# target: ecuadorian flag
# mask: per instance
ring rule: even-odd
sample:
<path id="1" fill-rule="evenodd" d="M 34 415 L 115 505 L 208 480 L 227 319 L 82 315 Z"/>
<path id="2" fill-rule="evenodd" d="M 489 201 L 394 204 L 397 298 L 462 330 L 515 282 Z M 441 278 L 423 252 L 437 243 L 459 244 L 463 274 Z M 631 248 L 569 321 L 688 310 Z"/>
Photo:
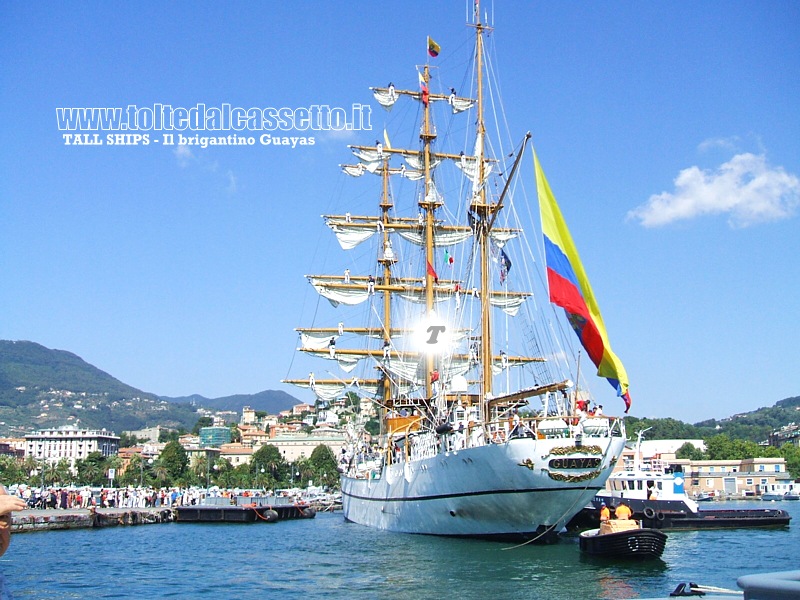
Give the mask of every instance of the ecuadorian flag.
<path id="1" fill-rule="evenodd" d="M 438 56 L 440 52 L 440 46 L 428 35 L 427 40 L 428 52 L 430 56 L 434 58 Z"/>
<path id="2" fill-rule="evenodd" d="M 624 400 L 627 414 L 631 404 L 627 375 L 623 364 L 611 349 L 606 330 L 592 290 L 569 231 L 534 151 L 534 162 L 545 250 L 550 301 L 564 309 L 572 326 L 597 369 L 597 375 L 606 378 Z"/>

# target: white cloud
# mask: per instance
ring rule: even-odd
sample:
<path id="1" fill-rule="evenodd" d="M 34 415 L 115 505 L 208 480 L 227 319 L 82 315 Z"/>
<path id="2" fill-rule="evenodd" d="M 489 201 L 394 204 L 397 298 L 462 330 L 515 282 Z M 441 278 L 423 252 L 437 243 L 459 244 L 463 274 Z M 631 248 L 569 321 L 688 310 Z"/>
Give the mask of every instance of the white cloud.
<path id="1" fill-rule="evenodd" d="M 675 190 L 651 196 L 647 202 L 628 213 L 628 218 L 638 220 L 644 227 L 655 227 L 707 215 L 727 214 L 729 224 L 733 227 L 745 227 L 759 223 L 779 220 L 792 217 L 800 203 L 800 178 L 788 173 L 781 167 L 772 167 L 767 164 L 765 156 L 744 153 L 737 155 L 714 171 L 704 170 L 694 166 L 681 170 L 675 181 Z"/>
<path id="2" fill-rule="evenodd" d="M 705 140 L 697 147 L 700 152 L 707 152 L 717 148 L 734 152 L 738 150 L 738 145 L 740 141 L 738 137 L 734 136 L 729 138 L 712 138 Z"/>
<path id="3" fill-rule="evenodd" d="M 173 151 L 173 152 L 177 159 L 180 166 L 185 167 L 189 165 L 191 161 L 195 158 L 192 152 L 187 145 L 179 144 Z"/>
<path id="4" fill-rule="evenodd" d="M 227 173 L 228 182 L 227 191 L 232 194 L 236 193 L 237 189 L 237 178 L 231 170 L 228 170 Z"/>

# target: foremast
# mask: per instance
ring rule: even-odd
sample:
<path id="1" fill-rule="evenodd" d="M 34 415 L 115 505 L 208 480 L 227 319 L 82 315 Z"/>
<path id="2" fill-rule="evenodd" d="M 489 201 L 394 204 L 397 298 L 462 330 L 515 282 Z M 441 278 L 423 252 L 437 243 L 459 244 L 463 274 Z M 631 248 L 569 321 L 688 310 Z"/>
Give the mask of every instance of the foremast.
<path id="1" fill-rule="evenodd" d="M 426 313 L 428 320 L 432 317 L 434 301 L 434 285 L 436 281 L 434 266 L 434 239 L 435 211 L 438 206 L 438 198 L 433 186 L 431 167 L 431 145 L 437 136 L 431 130 L 430 115 L 430 103 L 423 95 L 423 124 L 420 136 L 422 143 L 423 158 L 424 190 L 423 196 L 419 202 L 420 209 L 424 211 L 425 227 L 425 254 L 426 262 L 425 285 L 425 301 Z M 436 369 L 434 354 L 426 353 L 426 358 L 425 398 L 433 397 L 433 386 L 432 375 Z M 421 84 L 425 95 L 430 79 L 429 67 L 426 63 L 423 70 Z"/>

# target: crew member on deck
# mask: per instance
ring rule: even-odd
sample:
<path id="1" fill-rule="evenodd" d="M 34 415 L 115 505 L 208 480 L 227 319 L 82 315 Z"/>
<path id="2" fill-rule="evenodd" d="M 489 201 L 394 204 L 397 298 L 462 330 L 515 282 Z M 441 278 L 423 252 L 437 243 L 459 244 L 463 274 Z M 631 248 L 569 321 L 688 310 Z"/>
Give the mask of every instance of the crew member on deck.
<path id="1" fill-rule="evenodd" d="M 603 501 L 600 506 L 600 514 L 599 519 L 601 523 L 605 522 L 610 520 L 610 510 L 606 504 Z"/>
<path id="2" fill-rule="evenodd" d="M 627 520 L 631 518 L 632 512 L 630 508 L 625 504 L 624 500 L 620 500 L 619 504 L 615 510 L 615 518 L 619 520 Z"/>

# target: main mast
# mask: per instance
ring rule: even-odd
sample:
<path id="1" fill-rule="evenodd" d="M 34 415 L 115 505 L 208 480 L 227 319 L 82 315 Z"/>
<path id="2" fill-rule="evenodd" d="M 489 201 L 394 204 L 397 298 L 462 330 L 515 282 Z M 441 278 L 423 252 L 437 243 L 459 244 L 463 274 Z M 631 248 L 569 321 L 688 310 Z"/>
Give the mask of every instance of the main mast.
<path id="1" fill-rule="evenodd" d="M 483 33 L 487 28 L 481 23 L 480 10 L 480 1 L 475 1 L 476 57 L 476 80 L 477 84 L 476 107 L 477 118 L 476 123 L 476 145 L 477 189 L 472 199 L 471 207 L 478 216 L 476 233 L 479 249 L 481 272 L 480 302 L 481 310 L 481 338 L 480 351 L 482 374 L 480 396 L 484 400 L 491 396 L 493 390 L 492 371 L 493 358 L 491 332 L 491 307 L 490 303 L 491 285 L 489 266 L 490 243 L 488 226 L 494 207 L 489 204 L 486 185 L 484 185 L 486 164 L 484 157 L 485 127 L 483 97 Z M 484 413 L 484 419 L 488 421 L 489 415 Z"/>

